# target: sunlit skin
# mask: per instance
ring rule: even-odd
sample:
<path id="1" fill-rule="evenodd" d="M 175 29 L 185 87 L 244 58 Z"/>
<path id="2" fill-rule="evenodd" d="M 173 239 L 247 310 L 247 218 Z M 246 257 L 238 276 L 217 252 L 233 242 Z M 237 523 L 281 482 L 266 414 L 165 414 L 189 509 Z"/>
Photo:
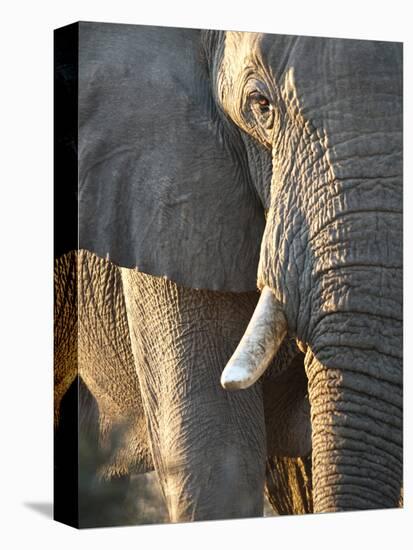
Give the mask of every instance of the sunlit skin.
<path id="1" fill-rule="evenodd" d="M 172 522 L 262 516 L 265 483 L 273 506 L 282 513 L 325 512 L 398 506 L 402 475 L 402 219 L 401 46 L 395 43 L 229 32 L 80 23 L 78 164 L 79 186 L 79 251 L 69 251 L 57 260 L 56 283 L 59 299 L 56 303 L 58 324 L 57 347 L 57 410 L 77 369 L 98 410 L 94 426 L 95 455 L 84 466 L 94 480 L 102 476 L 111 481 L 154 469 Z M 73 306 L 77 277 L 81 279 L 78 308 Z M 82 429 L 90 430 L 91 422 L 87 417 Z M 67 268 L 76 254 L 75 268 Z"/>

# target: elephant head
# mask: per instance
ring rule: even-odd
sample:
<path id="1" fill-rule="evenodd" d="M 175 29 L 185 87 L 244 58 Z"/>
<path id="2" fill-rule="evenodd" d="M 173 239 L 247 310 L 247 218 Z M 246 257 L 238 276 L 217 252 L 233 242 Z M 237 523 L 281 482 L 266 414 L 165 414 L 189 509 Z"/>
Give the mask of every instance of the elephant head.
<path id="1" fill-rule="evenodd" d="M 246 388 L 255 382 L 270 363 L 286 332 L 297 340 L 304 352 L 312 421 L 314 507 L 317 512 L 397 506 L 402 474 L 402 84 L 402 51 L 399 43 L 231 33 L 210 36 L 208 42 L 214 65 L 217 103 L 232 123 L 241 129 L 256 187 L 266 210 L 266 225 L 261 247 L 258 275 L 261 298 L 244 337 L 222 375 L 222 384 L 229 389 Z M 262 156 L 255 152 L 260 148 L 267 150 L 267 179 L 262 179 Z"/>

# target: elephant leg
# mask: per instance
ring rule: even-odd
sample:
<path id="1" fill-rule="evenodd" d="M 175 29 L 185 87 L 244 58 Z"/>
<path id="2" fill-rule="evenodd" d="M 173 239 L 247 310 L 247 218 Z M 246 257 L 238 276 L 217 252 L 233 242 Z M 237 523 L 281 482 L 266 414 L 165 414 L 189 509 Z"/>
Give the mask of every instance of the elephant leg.
<path id="1" fill-rule="evenodd" d="M 267 435 L 267 446 L 268 456 L 266 468 L 266 483 L 265 492 L 271 505 L 278 515 L 304 514 L 313 512 L 312 491 L 311 452 L 311 432 L 310 411 L 308 396 L 307 378 L 304 369 L 303 354 L 299 353 L 289 363 L 287 369 L 272 378 L 268 375 L 263 379 L 264 401 Z M 267 373 L 271 374 L 271 368 Z"/>
<path id="2" fill-rule="evenodd" d="M 122 275 L 132 347 L 140 381 L 143 405 L 146 413 L 154 463 L 167 504 L 171 522 L 258 516 L 263 515 L 263 502 L 266 450 L 262 392 L 259 384 L 243 392 L 229 393 L 220 387 L 220 376 L 223 368 L 236 346 L 248 322 L 257 300 L 256 293 L 235 294 L 187 289 L 162 278 L 154 277 L 123 268 Z"/>
<path id="3" fill-rule="evenodd" d="M 267 461 L 266 476 L 266 484 L 265 491 L 268 499 L 273 509 L 280 515 L 304 514 L 313 512 L 312 493 L 311 456 L 294 458 L 288 457 L 269 457 Z"/>

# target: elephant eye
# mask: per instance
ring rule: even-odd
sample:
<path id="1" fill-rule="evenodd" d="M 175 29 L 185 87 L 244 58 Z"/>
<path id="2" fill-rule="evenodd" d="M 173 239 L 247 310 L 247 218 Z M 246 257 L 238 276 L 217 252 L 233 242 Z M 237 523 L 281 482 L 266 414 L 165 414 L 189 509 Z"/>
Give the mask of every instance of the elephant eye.
<path id="1" fill-rule="evenodd" d="M 250 99 L 253 104 L 258 108 L 261 113 L 266 113 L 270 111 L 271 109 L 271 105 L 269 100 L 263 95 L 259 92 L 252 92 L 250 95 Z"/>
<path id="2" fill-rule="evenodd" d="M 276 111 L 273 104 L 271 102 L 261 91 L 255 90 L 249 94 L 248 99 L 249 108 L 246 112 L 246 121 L 250 131 L 252 133 L 262 142 L 269 147 L 271 142 L 271 138 L 276 117 Z"/>

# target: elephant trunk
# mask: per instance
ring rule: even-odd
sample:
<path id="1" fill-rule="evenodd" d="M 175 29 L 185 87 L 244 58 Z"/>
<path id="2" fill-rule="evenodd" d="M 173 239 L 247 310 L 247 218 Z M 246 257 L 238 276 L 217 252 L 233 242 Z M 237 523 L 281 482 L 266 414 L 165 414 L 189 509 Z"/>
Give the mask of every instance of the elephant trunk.
<path id="1" fill-rule="evenodd" d="M 311 408 L 314 504 L 314 512 L 397 507 L 399 499 L 402 477 L 402 275 L 400 180 L 391 173 L 387 178 L 379 177 L 354 183 L 351 179 L 342 184 L 341 196 L 352 209 L 335 218 L 325 227 L 311 235 L 312 273 L 312 296 L 310 321 L 307 326 L 306 340 L 308 347 L 305 362 Z M 357 191 L 361 206 L 354 202 Z"/>
<path id="2" fill-rule="evenodd" d="M 290 246 L 291 254 L 274 254 L 270 264 L 271 253 L 280 248 L 264 242 L 263 250 L 267 252 L 268 266 L 278 266 L 274 259 L 287 258 L 291 264 L 276 269 L 264 282 L 280 300 L 290 332 L 307 345 L 305 364 L 311 409 L 312 441 L 313 501 L 315 512 L 396 507 L 399 502 L 402 474 L 402 245 L 399 179 L 391 174 L 387 177 L 358 180 L 357 185 L 349 178 L 335 184 L 335 191 L 339 190 L 341 203 L 335 208 L 334 198 L 327 197 L 330 218 L 324 215 L 324 224 L 308 223 L 309 231 L 307 254 L 303 266 L 301 279 L 291 277 L 300 257 L 292 255 L 297 246 L 292 239 Z M 248 375 L 234 387 L 246 387 L 248 381 L 257 379 L 262 371 L 255 366 L 255 372 L 243 369 Z"/>
<path id="3" fill-rule="evenodd" d="M 366 64 L 366 78 L 360 73 L 350 78 L 353 55 L 348 54 L 348 71 L 343 72 L 339 87 L 337 78 L 325 80 L 325 104 L 320 106 L 318 94 L 306 87 L 297 67 L 286 86 L 285 102 L 288 108 L 283 115 L 282 138 L 274 142 L 271 197 L 261 249 L 257 285 L 270 288 L 284 313 L 289 332 L 307 349 L 305 364 L 307 374 L 312 428 L 312 463 L 315 512 L 377 508 L 398 506 L 402 469 L 402 160 L 400 56 L 375 45 L 364 49 L 362 62 Z M 254 373 L 246 367 L 241 371 L 248 374 L 233 387 L 244 387 L 261 374 L 260 362 L 253 361 Z M 374 58 L 377 74 L 367 77 Z M 265 347 L 257 338 L 257 348 Z"/>
<path id="4" fill-rule="evenodd" d="M 253 315 L 239 344 L 224 370 L 221 377 L 221 385 L 228 390 L 235 390 L 247 388 L 257 381 L 269 365 L 279 348 L 287 331 L 287 323 L 282 308 L 272 292 L 268 287 L 264 287 Z"/>
<path id="5" fill-rule="evenodd" d="M 398 507 L 402 476 L 402 392 L 399 359 L 388 355 L 382 358 L 373 350 L 364 349 L 350 350 L 338 345 L 315 354 L 309 350 L 305 359 L 311 407 L 313 459 L 313 499 L 315 512 L 327 512 Z M 374 373 L 378 369 L 382 372 Z"/>

